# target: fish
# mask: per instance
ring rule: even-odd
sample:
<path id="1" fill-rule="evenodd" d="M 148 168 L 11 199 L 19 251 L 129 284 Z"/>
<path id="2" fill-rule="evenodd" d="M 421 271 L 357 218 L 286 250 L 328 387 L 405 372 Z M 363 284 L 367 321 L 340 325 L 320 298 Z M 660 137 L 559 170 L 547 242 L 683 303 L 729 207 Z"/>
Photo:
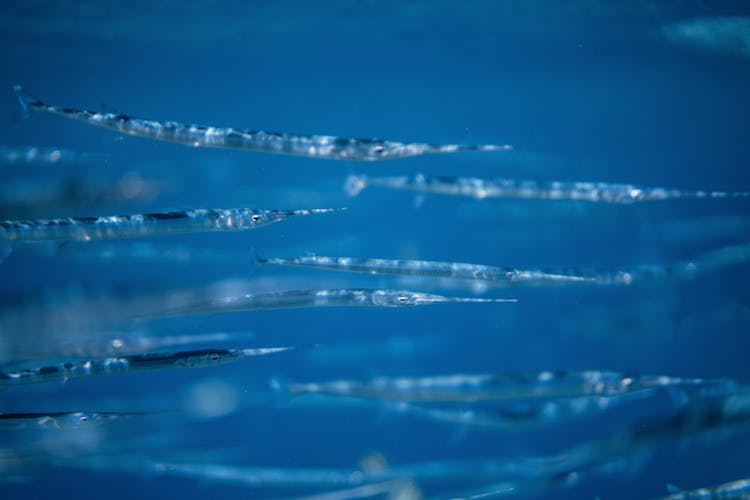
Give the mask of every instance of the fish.
<path id="1" fill-rule="evenodd" d="M 33 368 L 28 368 L 15 371 L 0 371 L 0 386 L 13 386 L 46 382 L 61 381 L 87 376 L 137 372 L 173 368 L 199 368 L 222 365 L 250 357 L 260 356 L 293 350 L 295 347 L 269 347 L 252 349 L 204 349 L 166 353 L 152 353 L 124 356 L 117 356 L 99 359 L 75 360 Z"/>
<path id="2" fill-rule="evenodd" d="M 347 138 L 325 135 L 298 135 L 276 132 L 256 131 L 198 125 L 190 125 L 172 121 L 158 121 L 139 118 L 119 113 L 103 113 L 50 105 L 26 93 L 20 85 L 14 85 L 13 89 L 25 115 L 30 110 L 52 114 L 83 122 L 90 125 L 115 131 L 123 134 L 182 144 L 193 147 L 208 147 L 245 150 L 335 160 L 372 161 L 401 158 L 430 154 L 452 153 L 463 151 L 507 151 L 513 148 L 509 145 L 469 145 L 402 142 L 368 138 Z"/>
<path id="3" fill-rule="evenodd" d="M 0 241 L 85 240 L 95 240 L 149 236 L 163 234 L 202 232 L 216 232 L 249 230 L 287 219 L 293 216 L 329 213 L 343 210 L 334 208 L 287 210 L 268 210 L 244 208 L 234 209 L 199 209 L 180 211 L 94 217 L 75 217 L 52 219 L 18 220 L 8 220 L 0 222 Z"/>
<path id="4" fill-rule="evenodd" d="M 272 387 L 283 390 L 291 396 L 306 394 L 319 394 L 370 399 L 411 402 L 468 402 L 555 398 L 574 398 L 586 396 L 602 396 L 607 397 L 662 388 L 695 389 L 706 392 L 729 393 L 736 387 L 736 381 L 720 379 L 688 379 L 664 376 L 630 375 L 614 371 L 590 371 L 542 371 L 538 372 L 458 374 L 417 377 L 379 377 L 369 380 L 339 380 L 324 382 L 282 384 L 278 381 L 272 382 Z"/>
<path id="5" fill-rule="evenodd" d="M 76 164 L 98 162 L 103 162 L 107 160 L 108 156 L 104 154 L 92 153 L 75 151 L 54 147 L 24 146 L 14 146 L 0 145 L 0 164 L 22 164 L 45 165 L 70 164 Z"/>
<path id="6" fill-rule="evenodd" d="M 429 176 L 422 174 L 410 176 L 375 177 L 353 174 L 347 178 L 344 189 L 351 196 L 356 196 L 368 186 L 373 186 L 435 194 L 471 197 L 477 199 L 495 198 L 502 199 L 535 199 L 584 201 L 597 203 L 628 204 L 640 202 L 679 199 L 705 199 L 750 198 L 750 191 L 727 192 L 723 191 L 684 190 L 658 187 L 643 187 L 630 184 L 624 184 L 597 182 L 540 182 L 529 180 L 495 179 L 485 179 L 468 177 Z"/>
<path id="7" fill-rule="evenodd" d="M 440 295 L 403 290 L 359 289 L 313 289 L 311 290 L 293 290 L 274 292 L 252 293 L 215 298 L 210 300 L 191 303 L 170 310 L 156 311 L 140 316 L 141 318 L 160 317 L 266 310 L 324 307 L 405 307 L 446 303 L 490 303 L 517 302 L 517 299 L 475 298 L 471 297 L 449 297 Z"/>
<path id="8" fill-rule="evenodd" d="M 701 488 L 687 491 L 674 491 L 667 496 L 661 498 L 660 500 L 744 500 L 750 499 L 750 478 L 746 478 L 724 483 L 718 486 Z M 675 490 L 675 487 L 671 487 L 670 490 Z"/>
<path id="9" fill-rule="evenodd" d="M 87 338 L 76 338 L 69 342 L 61 342 L 57 349 L 64 357 L 79 357 L 129 355 L 143 353 L 169 347 L 181 346 L 193 344 L 203 344 L 211 342 L 225 342 L 239 338 L 250 339 L 254 337 L 253 332 L 217 332 L 174 335 L 150 335 L 144 332 L 129 332 L 116 334 L 101 334 L 91 335 Z"/>
<path id="10" fill-rule="evenodd" d="M 151 413 L 137 412 L 98 412 L 74 411 L 72 412 L 49 412 L 27 413 L 0 413 L 0 429 L 28 429 L 32 428 L 47 429 L 59 429 L 78 428 L 104 424 L 114 420 L 142 416 L 151 415 Z"/>
<path id="11" fill-rule="evenodd" d="M 438 408 L 409 403 L 399 402 L 396 409 L 402 412 L 436 422 L 444 423 L 466 428 L 500 431 L 513 431 L 525 428 L 552 425 L 587 416 L 602 413 L 622 401 L 619 396 L 586 396 L 561 399 L 548 399 L 539 401 L 532 404 L 512 405 L 503 405 L 499 407 L 482 410 L 467 408 Z"/>
<path id="12" fill-rule="evenodd" d="M 378 275 L 384 274 L 458 279 L 494 282 L 499 284 L 518 285 L 531 285 L 577 283 L 594 283 L 594 278 L 559 272 L 549 272 L 541 270 L 526 270 L 467 263 L 418 260 L 395 260 L 372 258 L 309 256 L 303 256 L 288 258 L 263 258 L 256 255 L 255 261 L 259 264 L 267 264 L 289 266 L 299 266 L 339 271 L 363 273 Z"/>
<path id="13" fill-rule="evenodd" d="M 26 178 L 6 181 L 0 185 L 0 213 L 6 218 L 28 218 L 53 212 L 88 209 L 92 207 L 110 207 L 119 205 L 151 202 L 163 189 L 163 184 L 159 181 L 142 177 L 134 172 L 129 172 L 121 176 L 93 180 L 91 176 L 79 175 L 63 178 L 56 178 L 52 176 L 42 179 L 30 175 Z"/>
<path id="14" fill-rule="evenodd" d="M 668 417 L 655 420 L 638 419 L 623 429 L 548 455 L 413 462 L 397 464 L 384 468 L 373 469 L 268 467 L 221 464 L 202 461 L 187 462 L 145 459 L 141 456 L 83 457 L 65 461 L 67 466 L 98 470 L 124 470 L 218 482 L 253 488 L 353 488 L 390 481 L 412 481 L 421 484 L 447 484 L 453 487 L 457 484 L 489 484 L 481 489 L 459 495 L 464 498 L 493 498 L 516 492 L 546 493 L 578 483 L 583 479 L 598 474 L 611 473 L 633 462 L 632 458 L 652 453 L 666 444 L 685 439 L 744 429 L 750 425 L 750 391 L 746 389 L 718 398 L 697 399 Z"/>

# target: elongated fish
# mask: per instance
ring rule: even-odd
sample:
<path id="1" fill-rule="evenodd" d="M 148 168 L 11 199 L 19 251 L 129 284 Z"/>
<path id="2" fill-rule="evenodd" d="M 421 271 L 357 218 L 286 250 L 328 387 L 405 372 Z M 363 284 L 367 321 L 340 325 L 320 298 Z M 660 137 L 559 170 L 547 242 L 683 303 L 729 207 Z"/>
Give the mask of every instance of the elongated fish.
<path id="1" fill-rule="evenodd" d="M 0 145 L 0 164 L 30 164 L 41 165 L 74 164 L 87 163 L 99 161 L 107 161 L 107 155 L 73 151 L 60 148 L 50 147 L 26 146 L 8 146 Z"/>
<path id="2" fill-rule="evenodd" d="M 725 395 L 736 386 L 731 380 L 689 379 L 661 376 L 634 376 L 612 371 L 544 371 L 527 373 L 473 374 L 461 374 L 421 377 L 380 377 L 365 381 L 343 380 L 314 383 L 290 383 L 285 388 L 290 395 L 317 393 L 350 397 L 413 402 L 467 402 L 501 400 L 595 396 L 615 396 L 621 394 L 644 391 L 662 387 L 695 388 L 700 391 L 714 391 Z"/>
<path id="3" fill-rule="evenodd" d="M 311 256 L 305 256 L 289 258 L 263 258 L 256 255 L 256 261 L 260 264 L 268 264 L 290 266 L 299 266 L 340 271 L 364 273 L 378 275 L 382 274 L 446 278 L 498 282 L 507 284 L 528 285 L 560 283 L 578 283 L 595 282 L 594 278 L 539 270 L 522 270 L 476 264 L 418 260 L 397 260 L 366 258 Z"/>
<path id="4" fill-rule="evenodd" d="M 570 420 L 604 412 L 612 406 L 623 401 L 621 395 L 614 396 L 587 396 L 557 399 L 546 399 L 522 402 L 527 404 L 503 404 L 496 408 L 487 409 L 455 408 L 438 408 L 403 402 L 398 403 L 397 410 L 433 421 L 456 425 L 462 427 L 501 431 L 513 431 L 524 428 L 558 424 Z"/>
<path id="5" fill-rule="evenodd" d="M 450 153 L 462 151 L 506 151 L 512 149 L 510 145 L 462 145 L 450 144 L 444 145 L 421 143 L 407 143 L 376 139 L 345 138 L 323 135 L 297 135 L 273 132 L 255 131 L 182 124 L 174 121 L 153 121 L 129 116 L 124 114 L 102 113 L 50 105 L 27 94 L 19 85 L 14 85 L 14 90 L 24 111 L 31 110 L 50 113 L 129 135 L 182 144 L 194 147 L 209 147 L 245 150 L 337 160 L 373 161 L 408 157 L 429 154 Z"/>
<path id="6" fill-rule="evenodd" d="M 173 368 L 199 368 L 227 364 L 244 358 L 267 355 L 294 349 L 293 347 L 271 347 L 252 349 L 206 349 L 168 353 L 154 353 L 126 356 L 120 356 L 98 359 L 69 361 L 51 365 L 14 371 L 0 371 L 0 386 L 13 386 L 23 384 L 59 381 L 94 375 L 105 375 L 121 373 Z"/>
<path id="7" fill-rule="evenodd" d="M 210 343 L 234 341 L 241 339 L 248 340 L 254 338 L 254 334 L 250 332 L 219 332 L 167 335 L 160 335 L 134 331 L 135 332 L 98 332 L 76 336 L 67 335 L 64 339 L 47 342 L 51 345 L 37 348 L 36 355 L 55 355 L 65 358 L 101 357 L 129 355 L 146 353 L 165 349 L 198 344 L 215 345 Z"/>
<path id="8" fill-rule="evenodd" d="M 324 289 L 320 290 L 294 290 L 277 292 L 255 293 L 224 297 L 188 304 L 178 308 L 147 314 L 142 317 L 156 317 L 266 310 L 323 307 L 402 307 L 448 303 L 479 303 L 516 302 L 518 299 L 493 299 L 487 298 L 453 297 L 403 290 L 355 289 Z"/>
<path id="9" fill-rule="evenodd" d="M 374 186 L 427 193 L 472 197 L 478 199 L 491 198 L 573 200 L 603 203 L 626 204 L 647 201 L 655 201 L 690 198 L 750 198 L 750 192 L 696 191 L 651 187 L 644 187 L 628 184 L 617 184 L 597 182 L 539 182 L 527 180 L 464 178 L 460 177 L 429 176 L 417 174 L 413 176 L 371 177 L 363 175 L 352 175 L 347 178 L 345 189 L 349 195 L 355 196 L 368 186 Z"/>
<path id="10" fill-rule="evenodd" d="M 745 500 L 750 499 L 750 478 L 725 483 L 718 486 L 685 491 L 676 491 L 668 496 L 662 497 L 662 500 Z"/>
<path id="11" fill-rule="evenodd" d="M 55 219 L 13 220 L 0 222 L 0 240 L 11 241 L 38 240 L 93 240 L 149 236 L 153 235 L 177 233 L 239 231 L 253 229 L 287 219 L 292 216 L 328 213 L 339 209 L 268 210 L 241 208 L 239 209 L 199 209 L 183 211 L 114 216 L 92 217 L 76 217 Z"/>
<path id="12" fill-rule="evenodd" d="M 52 429 L 58 429 L 77 428 L 103 424 L 115 420 L 140 416 L 150 415 L 150 413 L 132 412 L 97 412 L 75 411 L 73 412 L 50 412 L 28 413 L 0 413 L 0 429 L 29 429 L 33 428 Z"/>

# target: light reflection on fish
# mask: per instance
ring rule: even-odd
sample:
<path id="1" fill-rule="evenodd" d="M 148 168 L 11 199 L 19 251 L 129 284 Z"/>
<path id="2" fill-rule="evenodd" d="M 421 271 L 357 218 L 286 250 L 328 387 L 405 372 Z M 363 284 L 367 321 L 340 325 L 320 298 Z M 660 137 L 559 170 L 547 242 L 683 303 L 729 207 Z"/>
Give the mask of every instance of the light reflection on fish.
<path id="1" fill-rule="evenodd" d="M 430 154 L 449 153 L 464 151 L 506 151 L 512 149 L 510 145 L 473 145 L 408 143 L 376 139 L 345 138 L 325 135 L 297 135 L 282 133 L 191 125 L 170 121 L 147 120 L 123 114 L 103 113 L 49 105 L 25 93 L 20 85 L 14 85 L 14 90 L 24 111 L 32 110 L 54 114 L 124 134 L 181 144 L 193 147 L 209 147 L 245 150 L 337 160 L 374 161 Z"/>

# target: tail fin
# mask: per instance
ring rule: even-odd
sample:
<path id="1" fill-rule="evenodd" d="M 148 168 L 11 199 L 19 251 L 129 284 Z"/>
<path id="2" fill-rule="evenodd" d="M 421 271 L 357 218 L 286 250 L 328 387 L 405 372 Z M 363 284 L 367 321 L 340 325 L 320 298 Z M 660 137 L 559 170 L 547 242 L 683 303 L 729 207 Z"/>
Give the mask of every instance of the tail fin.
<path id="1" fill-rule="evenodd" d="M 28 119 L 30 115 L 29 114 L 29 108 L 32 103 L 37 103 L 41 102 L 32 97 L 24 91 L 20 85 L 16 84 L 12 86 L 21 107 L 20 118 L 23 119 Z"/>
<path id="2" fill-rule="evenodd" d="M 0 245 L 0 264 L 9 256 L 10 256 L 13 250 L 13 247 L 9 245 Z"/>
<path id="3" fill-rule="evenodd" d="M 273 377 L 268 381 L 268 385 L 274 406 L 281 407 L 286 406 L 295 395 L 294 392 L 290 391 L 290 382 L 283 377 Z"/>
<path id="4" fill-rule="evenodd" d="M 253 256 L 251 265 L 250 270 L 250 275 L 255 274 L 259 267 L 268 262 L 268 260 L 263 257 L 258 253 L 257 249 L 253 246 L 251 248 Z"/>

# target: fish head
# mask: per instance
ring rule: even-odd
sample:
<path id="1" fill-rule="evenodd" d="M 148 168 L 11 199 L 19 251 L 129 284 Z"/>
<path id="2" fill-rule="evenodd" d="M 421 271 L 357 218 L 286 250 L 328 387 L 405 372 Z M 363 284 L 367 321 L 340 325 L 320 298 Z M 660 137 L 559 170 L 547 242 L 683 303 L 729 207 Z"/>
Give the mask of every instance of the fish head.
<path id="1" fill-rule="evenodd" d="M 399 290 L 391 290 L 389 291 L 383 291 L 376 299 L 377 305 L 392 307 L 406 307 L 411 306 L 431 304 L 445 301 L 445 297 L 436 295 L 418 292 Z"/>
<path id="2" fill-rule="evenodd" d="M 252 209 L 247 211 L 243 218 L 244 222 L 243 226 L 248 227 L 258 227 L 280 221 L 288 217 L 282 211 L 274 210 L 260 210 Z"/>

